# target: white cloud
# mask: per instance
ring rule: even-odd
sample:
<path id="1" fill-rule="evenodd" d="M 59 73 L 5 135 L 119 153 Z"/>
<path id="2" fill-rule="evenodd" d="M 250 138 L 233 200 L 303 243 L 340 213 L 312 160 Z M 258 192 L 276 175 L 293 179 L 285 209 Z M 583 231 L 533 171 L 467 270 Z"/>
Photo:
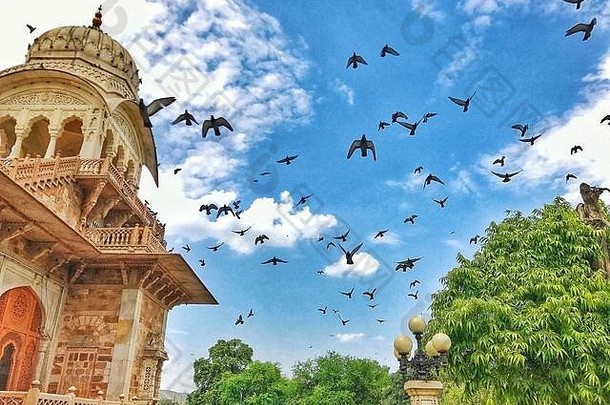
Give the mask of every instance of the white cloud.
<path id="1" fill-rule="evenodd" d="M 446 17 L 446 13 L 438 9 L 434 1 L 426 0 L 411 0 L 411 9 L 420 15 L 428 17 L 436 21 L 443 21 Z"/>
<path id="2" fill-rule="evenodd" d="M 354 265 L 347 265 L 344 254 L 334 263 L 325 267 L 323 270 L 326 275 L 334 277 L 351 276 L 368 276 L 376 273 L 380 266 L 380 263 L 370 254 L 362 252 L 358 252 L 353 257 Z"/>
<path id="3" fill-rule="evenodd" d="M 349 105 L 354 105 L 355 101 L 355 94 L 354 90 L 342 81 L 340 79 L 336 79 L 334 85 L 335 90 L 340 94 L 344 96 L 346 100 Z"/>
<path id="4" fill-rule="evenodd" d="M 385 181 L 385 184 L 392 187 L 397 187 L 402 189 L 407 192 L 411 192 L 422 188 L 423 187 L 425 176 L 423 178 L 421 174 L 417 174 L 407 173 L 403 179 L 399 180 L 390 179 Z"/>
<path id="5" fill-rule="evenodd" d="M 354 342 L 363 340 L 365 336 L 365 334 L 360 332 L 361 333 L 356 333 L 336 334 L 335 337 L 342 343 Z"/>
<path id="6" fill-rule="evenodd" d="M 479 196 L 479 190 L 475 182 L 472 177 L 470 171 L 463 169 L 452 168 L 453 171 L 457 171 L 457 177 L 448 182 L 448 186 L 450 190 L 459 192 L 464 193 L 472 193 Z"/>

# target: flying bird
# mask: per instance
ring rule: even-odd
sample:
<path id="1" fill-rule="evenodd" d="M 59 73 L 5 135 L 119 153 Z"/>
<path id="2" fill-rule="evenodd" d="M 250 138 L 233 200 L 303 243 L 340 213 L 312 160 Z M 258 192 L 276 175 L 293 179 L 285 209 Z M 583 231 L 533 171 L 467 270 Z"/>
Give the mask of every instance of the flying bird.
<path id="1" fill-rule="evenodd" d="M 472 95 L 465 100 L 449 96 L 449 99 L 453 102 L 459 106 L 463 107 L 463 112 L 467 112 L 469 107 L 469 105 L 472 99 L 476 93 L 476 90 Z"/>
<path id="2" fill-rule="evenodd" d="M 350 230 L 349 228 L 346 232 L 338 236 L 332 237 L 335 239 L 341 240 L 342 242 L 346 242 L 347 240 L 347 238 L 350 232 Z"/>
<path id="3" fill-rule="evenodd" d="M 206 259 L 199 259 L 200 266 L 203 267 L 206 265 L 205 260 Z"/>
<path id="4" fill-rule="evenodd" d="M 423 258 L 421 257 L 417 257 L 419 258 L 408 258 L 408 259 L 396 262 L 397 264 L 395 271 L 401 270 L 405 273 L 407 269 L 411 269 L 414 268 L 416 262 Z"/>
<path id="5" fill-rule="evenodd" d="M 174 125 L 183 121 L 185 122 L 185 125 L 190 126 L 194 123 L 198 125 L 198 123 L 193 115 L 188 112 L 189 111 L 185 109 L 184 113 L 180 114 L 174 121 L 172 121 L 171 125 Z"/>
<path id="6" fill-rule="evenodd" d="M 242 315 L 240 314 L 235 322 L 235 325 L 242 324 L 244 324 L 244 321 Z"/>
<path id="7" fill-rule="evenodd" d="M 574 4 L 576 5 L 576 9 L 579 10 L 581 7 L 581 3 L 585 0 L 562 0 L 565 2 L 569 3 Z"/>
<path id="8" fill-rule="evenodd" d="M 506 182 L 504 183 L 511 181 L 511 178 L 521 172 L 523 170 L 518 170 L 520 171 L 509 173 L 504 173 L 504 174 L 492 171 L 490 172 L 493 174 L 503 179 L 502 182 Z"/>
<path id="9" fill-rule="evenodd" d="M 215 136 L 221 136 L 220 127 L 224 127 L 228 129 L 228 130 L 232 132 L 233 128 L 229 122 L 223 117 L 214 118 L 214 115 L 211 115 L 209 120 L 204 120 L 202 126 L 202 137 L 205 138 L 209 130 L 213 128 Z"/>
<path id="10" fill-rule="evenodd" d="M 396 122 L 405 128 L 406 128 L 410 130 L 409 134 L 410 136 L 414 136 L 417 128 L 421 121 L 421 118 L 420 121 L 412 123 L 398 121 Z"/>
<path id="11" fill-rule="evenodd" d="M 186 245 L 182 247 L 186 252 L 187 253 L 191 251 L 191 249 L 189 245 L 187 243 Z"/>
<path id="12" fill-rule="evenodd" d="M 260 243 L 260 244 L 264 244 L 265 239 L 266 240 L 269 240 L 269 237 L 263 233 L 255 238 L 254 244 L 257 245 Z"/>
<path id="13" fill-rule="evenodd" d="M 351 65 L 355 70 L 358 66 L 358 63 L 365 65 L 369 65 L 367 63 L 362 56 L 358 55 L 354 52 L 349 58 L 347 64 L 346 69 L 350 67 Z"/>
<path id="14" fill-rule="evenodd" d="M 429 119 L 437 115 L 439 113 L 433 112 L 426 112 L 422 118 L 423 122 L 423 123 L 427 123 Z"/>
<path id="15" fill-rule="evenodd" d="M 239 235 L 240 236 L 244 236 L 247 231 L 251 229 L 252 226 L 251 226 L 247 228 L 242 230 L 237 230 L 231 231 L 234 233 Z"/>
<path id="16" fill-rule="evenodd" d="M 326 249 L 329 249 L 332 245 L 332 247 L 336 247 L 335 243 L 333 242 L 328 242 L 326 246 Z"/>
<path id="17" fill-rule="evenodd" d="M 571 148 L 570 153 L 572 155 L 580 151 L 583 151 L 583 149 L 580 145 L 576 145 Z"/>
<path id="18" fill-rule="evenodd" d="M 504 155 L 500 158 L 498 158 L 493 161 L 492 165 L 499 164 L 501 165 L 499 166 L 504 166 L 505 162 L 505 157 Z"/>
<path id="19" fill-rule="evenodd" d="M 399 56 L 399 52 L 398 52 L 387 44 L 382 48 L 382 49 L 379 56 L 384 57 L 388 54 L 396 56 Z"/>
<path id="20" fill-rule="evenodd" d="M 543 133 L 541 133 L 537 135 L 529 138 L 519 139 L 519 141 L 527 143 L 530 143 L 531 146 L 533 146 L 535 141 L 542 136 Z"/>
<path id="21" fill-rule="evenodd" d="M 390 230 L 388 229 L 384 229 L 386 230 L 379 230 L 375 236 L 374 235 L 374 239 L 378 238 L 379 237 L 384 237 L 385 233 L 386 233 Z"/>
<path id="22" fill-rule="evenodd" d="M 368 304 L 368 306 L 372 309 L 373 309 L 380 304 Z"/>
<path id="23" fill-rule="evenodd" d="M 477 244 L 478 242 L 478 240 L 480 236 L 478 234 L 475 236 L 470 238 L 469 243 L 470 244 Z"/>
<path id="24" fill-rule="evenodd" d="M 319 310 L 324 316 L 327 312 L 327 306 L 323 307 L 325 308 L 318 308 L 318 312 Z"/>
<path id="25" fill-rule="evenodd" d="M 208 247 L 206 248 L 210 250 L 211 250 L 215 252 L 218 251 L 219 248 L 223 245 L 224 245 L 224 242 L 222 242 L 219 244 L 214 246 Z"/>
<path id="26" fill-rule="evenodd" d="M 30 34 L 37 29 L 36 28 L 36 27 L 31 26 L 33 25 L 27 24 L 26 23 L 26 27 L 28 28 Z"/>
<path id="27" fill-rule="evenodd" d="M 448 196 L 441 200 L 439 200 L 433 199 L 433 201 L 440 205 L 440 208 L 444 208 L 445 206 L 445 204 L 448 198 Z"/>
<path id="28" fill-rule="evenodd" d="M 222 207 L 218 208 L 216 218 L 219 218 L 222 214 L 226 215 L 231 214 L 234 216 L 236 216 L 236 214 L 232 208 L 225 204 Z"/>
<path id="29" fill-rule="evenodd" d="M 416 168 L 415 168 L 413 173 L 416 174 L 418 174 L 422 172 L 424 168 L 421 165 Z"/>
<path id="30" fill-rule="evenodd" d="M 355 287 L 354 287 L 348 292 L 346 292 L 340 291 L 341 294 L 347 296 L 349 300 L 350 299 L 352 298 L 352 294 L 354 291 Z"/>
<path id="31" fill-rule="evenodd" d="M 605 123 L 603 122 L 608 121 L 608 125 L 610 125 L 610 114 L 605 116 L 601 119 L 600 123 Z"/>
<path id="32" fill-rule="evenodd" d="M 182 170 L 182 168 L 178 168 L 180 167 L 174 169 L 173 174 L 175 175 Z"/>
<path id="33" fill-rule="evenodd" d="M 424 182 L 423 188 L 424 188 L 428 185 L 430 185 L 432 181 L 435 181 L 442 184 L 445 184 L 440 178 L 433 174 L 429 174 L 426 178 Z"/>
<path id="34" fill-rule="evenodd" d="M 370 301 L 374 299 L 374 294 L 376 293 L 377 289 L 378 288 L 373 288 L 373 290 L 369 291 L 365 291 L 361 294 L 368 296 Z"/>
<path id="35" fill-rule="evenodd" d="M 273 257 L 261 263 L 262 264 L 271 264 L 275 266 L 276 265 L 279 263 L 288 263 L 288 262 L 282 259 L 275 256 L 273 256 Z"/>
<path id="36" fill-rule="evenodd" d="M 385 129 L 386 127 L 392 125 L 384 121 L 379 121 L 378 127 L 378 131 Z"/>
<path id="37" fill-rule="evenodd" d="M 408 293 L 407 296 L 412 297 L 416 300 L 418 299 L 418 295 L 419 291 L 418 289 L 415 293 Z"/>
<path id="38" fill-rule="evenodd" d="M 199 212 L 206 211 L 206 215 L 210 215 L 212 210 L 218 210 L 218 209 L 217 205 L 213 204 L 202 204 L 199 209 Z"/>
<path id="39" fill-rule="evenodd" d="M 416 286 L 421 283 L 419 280 L 416 279 L 411 282 L 410 283 L 409 287 L 410 289 Z"/>
<path id="40" fill-rule="evenodd" d="M 342 251 L 345 255 L 346 259 L 346 263 L 349 265 L 353 265 L 354 264 L 353 259 L 353 255 L 358 252 L 358 251 L 364 243 L 361 243 L 355 247 L 350 251 L 346 251 L 339 243 L 339 246 Z"/>
<path id="41" fill-rule="evenodd" d="M 392 123 L 399 122 L 398 119 L 399 118 L 408 119 L 408 117 L 404 112 L 400 111 L 395 111 L 391 116 L 391 121 Z"/>
<path id="42" fill-rule="evenodd" d="M 287 165 L 290 165 L 294 159 L 295 159 L 300 155 L 296 154 L 298 155 L 286 156 L 285 158 L 275 161 L 278 163 L 283 163 Z"/>
<path id="43" fill-rule="evenodd" d="M 413 224 L 415 223 L 415 219 L 419 216 L 415 214 L 412 215 L 404 219 L 403 223 L 405 223 L 409 222 Z"/>
<path id="44" fill-rule="evenodd" d="M 520 131 L 520 137 L 526 136 L 525 135 L 528 129 L 528 125 L 526 124 L 514 124 L 516 125 L 512 125 L 511 128 L 515 129 L 519 131 Z"/>
<path id="45" fill-rule="evenodd" d="M 350 323 L 350 319 L 343 320 L 339 314 L 338 316 L 339 318 L 343 326 L 345 326 L 349 321 Z"/>
<path id="46" fill-rule="evenodd" d="M 592 31 L 597 22 L 596 18 L 593 18 L 589 24 L 581 23 L 575 25 L 570 28 L 566 31 L 565 36 L 568 36 L 574 34 L 578 32 L 582 32 L 584 33 L 582 41 L 583 40 L 584 41 L 588 40 L 591 36 Z"/>
<path id="47" fill-rule="evenodd" d="M 369 149 L 372 151 L 373 159 L 376 160 L 376 153 L 374 143 L 371 141 L 366 139 L 366 136 L 363 134 L 360 140 L 354 140 L 350 146 L 347 156 L 347 159 L 350 159 L 353 153 L 359 148 L 362 157 L 366 157 Z"/>
<path id="48" fill-rule="evenodd" d="M 247 313 L 247 318 L 253 317 L 254 315 L 253 309 L 251 307 L 248 314 Z"/>
<path id="49" fill-rule="evenodd" d="M 566 183 L 571 179 L 577 179 L 577 176 L 571 173 L 567 173 L 569 174 L 566 174 L 565 179 Z"/>
<path id="50" fill-rule="evenodd" d="M 148 128 L 152 128 L 153 126 L 149 118 L 155 114 L 163 108 L 168 106 L 173 103 L 177 99 L 174 97 L 165 97 L 153 100 L 150 104 L 146 105 L 143 99 L 139 99 L 139 111 L 144 123 L 144 126 Z"/>
<path id="51" fill-rule="evenodd" d="M 296 205 L 302 205 L 306 204 L 308 199 L 313 196 L 313 194 L 309 194 L 309 195 L 302 196 L 299 201 Z"/>

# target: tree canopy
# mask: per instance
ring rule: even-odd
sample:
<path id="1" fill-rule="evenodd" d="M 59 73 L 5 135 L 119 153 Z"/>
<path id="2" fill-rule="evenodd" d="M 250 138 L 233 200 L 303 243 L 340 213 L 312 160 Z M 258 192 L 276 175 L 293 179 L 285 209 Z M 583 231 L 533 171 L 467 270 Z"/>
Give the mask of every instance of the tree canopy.
<path id="1" fill-rule="evenodd" d="M 610 396 L 610 285 L 603 271 L 594 267 L 604 255 L 602 246 L 607 246 L 610 233 L 607 228 L 597 229 L 585 224 L 567 201 L 558 199 L 527 216 L 513 211 L 499 224 L 492 223 L 481 240 L 482 244 L 471 261 L 458 254 L 458 265 L 443 280 L 443 289 L 435 294 L 431 308 L 433 317 L 429 330 L 430 334 L 441 331 L 448 334 L 454 343 L 449 353 L 450 364 L 446 372 L 457 385 L 465 385 L 467 392 L 484 394 L 496 404 L 538 404 L 542 405 L 567 404 L 604 404 Z"/>

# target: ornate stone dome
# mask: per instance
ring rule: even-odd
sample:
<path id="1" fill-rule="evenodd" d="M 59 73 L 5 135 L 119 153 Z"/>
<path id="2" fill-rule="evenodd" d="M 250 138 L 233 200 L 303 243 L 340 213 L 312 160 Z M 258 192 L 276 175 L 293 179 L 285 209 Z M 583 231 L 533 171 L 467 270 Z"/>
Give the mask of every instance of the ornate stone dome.
<path id="1" fill-rule="evenodd" d="M 121 44 L 99 29 L 99 25 L 96 26 L 96 19 L 94 19 L 94 25 L 90 27 L 80 26 L 67 26 L 54 28 L 42 34 L 29 46 L 25 64 L 40 62 L 44 67 L 49 62 L 73 62 L 80 60 L 104 70 L 109 73 L 125 80 L 133 94 L 137 95 L 139 83 L 138 70 L 130 54 Z M 101 13 L 98 12 L 99 18 L 99 24 L 101 24 Z"/>

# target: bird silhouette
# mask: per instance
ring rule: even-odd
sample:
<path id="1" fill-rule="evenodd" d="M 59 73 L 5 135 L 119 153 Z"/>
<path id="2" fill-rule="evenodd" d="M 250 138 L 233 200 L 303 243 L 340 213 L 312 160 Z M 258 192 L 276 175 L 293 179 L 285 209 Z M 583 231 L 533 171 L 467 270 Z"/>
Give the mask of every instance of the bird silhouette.
<path id="1" fill-rule="evenodd" d="M 585 0 L 562 0 L 565 2 L 569 3 L 574 4 L 576 5 L 576 9 L 579 10 L 581 7 L 581 3 Z"/>
<path id="2" fill-rule="evenodd" d="M 449 96 L 449 98 L 451 101 L 459 106 L 463 107 L 463 112 L 467 112 L 469 108 L 470 103 L 472 99 L 475 96 L 476 92 L 476 90 L 472 95 L 465 100 Z"/>
<path id="3" fill-rule="evenodd" d="M 251 226 L 247 228 L 242 230 L 233 230 L 232 232 L 239 235 L 240 236 L 244 236 L 247 231 L 251 229 L 252 226 Z"/>
<path id="4" fill-rule="evenodd" d="M 410 289 L 416 286 L 421 283 L 419 280 L 416 279 L 411 282 L 410 281 L 409 287 Z"/>
<path id="5" fill-rule="evenodd" d="M 433 199 L 433 201 L 440 205 L 440 208 L 444 208 L 445 206 L 445 204 L 448 198 L 448 196 L 441 200 Z"/>
<path id="6" fill-rule="evenodd" d="M 478 242 L 478 240 L 480 236 L 478 234 L 475 236 L 470 238 L 469 243 L 470 244 L 477 244 Z"/>
<path id="7" fill-rule="evenodd" d="M 149 118 L 155 114 L 163 108 L 168 106 L 173 103 L 177 99 L 174 97 L 165 97 L 153 100 L 150 104 L 146 105 L 143 99 L 139 99 L 139 111 L 141 116 L 143 120 L 144 126 L 148 128 L 152 128 L 153 126 Z"/>
<path id="8" fill-rule="evenodd" d="M 372 309 L 373 309 L 380 304 L 368 304 L 368 306 Z"/>
<path id="9" fill-rule="evenodd" d="M 206 214 L 206 215 L 210 215 L 212 210 L 218 210 L 218 206 L 212 203 L 210 204 L 202 204 L 199 209 L 199 212 L 201 212 L 205 210 Z"/>
<path id="10" fill-rule="evenodd" d="M 209 119 L 203 121 L 202 128 L 202 137 L 205 138 L 209 130 L 213 128 L 215 136 L 221 136 L 220 127 L 224 127 L 228 129 L 228 130 L 232 132 L 233 128 L 229 122 L 223 117 L 216 118 L 212 114 Z"/>
<path id="11" fill-rule="evenodd" d="M 345 326 L 349 321 L 350 323 L 350 319 L 342 319 L 340 315 L 338 315 L 339 318 L 343 326 Z"/>
<path id="12" fill-rule="evenodd" d="M 384 121 L 379 121 L 378 127 L 378 131 L 385 129 L 386 127 L 392 125 Z"/>
<path id="13" fill-rule="evenodd" d="M 511 128 L 518 130 L 520 133 L 520 137 L 526 136 L 525 135 L 528 129 L 528 125 L 526 124 L 516 124 L 511 126 Z"/>
<path id="14" fill-rule="evenodd" d="M 253 317 L 254 315 L 253 309 L 251 307 L 247 315 L 247 318 Z"/>
<path id="15" fill-rule="evenodd" d="M 572 155 L 580 151 L 583 151 L 583 149 L 580 145 L 576 145 L 571 148 L 570 153 Z"/>
<path id="16" fill-rule="evenodd" d="M 501 165 L 499 166 L 504 166 L 505 162 L 505 157 L 504 155 L 500 158 L 498 158 L 493 161 L 492 165 L 499 164 Z"/>
<path id="17" fill-rule="evenodd" d="M 203 267 L 206 265 L 205 260 L 206 259 L 199 259 L 200 266 Z"/>
<path id="18" fill-rule="evenodd" d="M 319 270 L 318 269 L 317 274 L 322 274 L 320 275 L 324 274 L 324 271 L 323 270 Z"/>
<path id="19" fill-rule="evenodd" d="M 233 208 L 234 209 L 236 210 L 239 209 L 241 202 L 241 200 L 237 200 L 232 202 Z"/>
<path id="20" fill-rule="evenodd" d="M 566 174 L 565 179 L 566 183 L 571 179 L 577 179 L 577 176 L 571 173 L 567 173 L 569 174 Z"/>
<path id="21" fill-rule="evenodd" d="M 601 119 L 600 123 L 605 123 L 603 122 L 608 121 L 608 125 L 610 125 L 610 114 L 605 116 Z"/>
<path id="22" fill-rule="evenodd" d="M 405 223 L 409 222 L 413 224 L 415 223 L 415 219 L 419 216 L 415 214 L 412 215 L 404 219 L 403 223 Z"/>
<path id="23" fill-rule="evenodd" d="M 490 172 L 493 174 L 503 179 L 503 180 L 501 181 L 505 183 L 511 181 L 511 178 L 521 172 L 523 170 L 518 170 L 520 171 L 509 173 L 504 173 L 504 174 L 492 171 Z"/>
<path id="24" fill-rule="evenodd" d="M 440 178 L 433 174 L 429 174 L 426 178 L 424 182 L 423 188 L 424 188 L 428 185 L 430 185 L 432 181 L 439 182 L 437 183 L 445 184 Z"/>
<path id="25" fill-rule="evenodd" d="M 377 289 L 378 288 L 373 288 L 373 290 L 369 291 L 365 291 L 361 294 L 368 296 L 370 301 L 374 299 L 374 294 L 376 293 Z"/>
<path id="26" fill-rule="evenodd" d="M 332 237 L 335 239 L 343 241 L 341 242 L 346 242 L 347 240 L 347 238 L 350 232 L 350 230 L 349 228 L 346 232 L 338 236 Z"/>
<path id="27" fill-rule="evenodd" d="M 382 49 L 379 56 L 384 57 L 388 54 L 396 56 L 399 56 L 399 52 L 398 52 L 387 44 L 382 48 Z"/>
<path id="28" fill-rule="evenodd" d="M 368 65 L 364 58 L 362 56 L 358 55 L 357 55 L 355 51 L 348 59 L 346 69 L 350 67 L 351 66 L 355 69 L 357 68 L 359 63 L 364 65 Z"/>
<path id="29" fill-rule="evenodd" d="M 222 215 L 224 214 L 225 216 L 229 214 L 236 216 L 236 215 L 233 209 L 227 205 L 226 204 L 219 208 L 218 207 L 216 218 L 218 218 Z"/>
<path id="30" fill-rule="evenodd" d="M 353 265 L 354 264 L 353 259 L 353 255 L 358 252 L 358 251 L 364 243 L 361 243 L 355 247 L 350 251 L 346 251 L 339 243 L 340 248 L 345 255 L 346 259 L 346 263 L 349 265 Z"/>
<path id="31" fill-rule="evenodd" d="M 416 130 L 418 126 L 422 120 L 420 118 L 420 121 L 412 123 L 397 121 L 398 124 L 410 130 L 409 134 L 410 136 L 414 136 L 416 132 Z"/>
<path id="32" fill-rule="evenodd" d="M 519 141 L 526 143 L 530 143 L 531 146 L 533 146 L 535 141 L 542 136 L 543 133 L 539 133 L 538 135 L 527 138 L 519 139 Z"/>
<path id="33" fill-rule="evenodd" d="M 377 322 L 382 323 L 386 321 L 384 319 L 376 318 Z"/>
<path id="34" fill-rule="evenodd" d="M 269 238 L 267 235 L 263 234 L 259 235 L 255 238 L 254 244 L 257 245 L 260 243 L 260 244 L 264 244 L 265 240 L 269 240 Z"/>
<path id="35" fill-rule="evenodd" d="M 423 258 L 424 257 L 420 257 L 416 258 L 408 258 L 408 259 L 396 262 L 397 266 L 395 267 L 395 271 L 401 270 L 406 273 L 407 269 L 410 269 L 414 268 L 416 262 Z"/>
<path id="36" fill-rule="evenodd" d="M 318 312 L 319 310 L 323 315 L 327 314 L 327 306 L 323 307 L 325 308 L 318 308 Z"/>
<path id="37" fill-rule="evenodd" d="M 313 195 L 314 194 L 310 194 L 308 195 L 302 196 L 296 205 L 298 205 L 297 206 L 306 204 L 308 199 L 312 197 Z"/>
<path id="38" fill-rule="evenodd" d="M 198 123 L 194 116 L 188 112 L 189 111 L 185 109 L 184 113 L 180 114 L 174 121 L 172 121 L 171 125 L 174 125 L 183 121 L 185 122 L 185 125 L 190 126 L 194 123 L 198 125 Z"/>
<path id="39" fill-rule="evenodd" d="M 273 256 L 273 257 L 261 263 L 262 264 L 271 264 L 275 266 L 276 265 L 279 263 L 287 263 L 289 262 L 275 256 Z"/>
<path id="40" fill-rule="evenodd" d="M 367 140 L 365 134 L 363 134 L 360 140 L 354 140 L 350 146 L 347 156 L 347 159 L 350 159 L 353 153 L 359 148 L 362 157 L 366 157 L 368 150 L 372 150 L 373 159 L 376 160 L 376 154 L 375 147 L 373 141 Z"/>
<path id="41" fill-rule="evenodd" d="M 416 174 L 418 174 L 422 172 L 424 168 L 421 165 L 415 168 L 413 173 Z"/>
<path id="42" fill-rule="evenodd" d="M 349 300 L 350 299 L 352 298 L 352 294 L 354 291 L 355 287 L 353 287 L 350 291 L 346 292 L 340 291 L 341 294 L 347 296 Z"/>
<path id="43" fill-rule="evenodd" d="M 37 29 L 36 28 L 36 27 L 31 26 L 33 25 L 27 24 L 26 23 L 26 27 L 28 28 L 30 34 Z"/>
<path id="44" fill-rule="evenodd" d="M 290 165 L 294 159 L 295 159 L 300 155 L 296 154 L 298 155 L 287 156 L 281 159 L 276 161 L 278 163 L 282 163 L 288 165 Z"/>
<path id="45" fill-rule="evenodd" d="M 187 243 L 186 245 L 182 247 L 186 252 L 187 253 L 191 251 L 191 249 L 189 245 Z"/>
<path id="46" fill-rule="evenodd" d="M 406 119 L 404 120 L 408 119 L 408 117 L 404 112 L 400 111 L 395 111 L 391 116 L 391 122 L 394 123 L 399 122 L 398 119 L 399 118 Z"/>
<path id="47" fill-rule="evenodd" d="M 220 242 L 222 243 L 212 246 L 206 248 L 214 252 L 218 251 L 219 248 L 224 245 L 224 242 Z"/>
<path id="48" fill-rule="evenodd" d="M 582 41 L 586 41 L 591 37 L 592 31 L 597 22 L 596 18 L 593 18 L 589 24 L 579 23 L 573 26 L 566 31 L 565 36 L 569 36 L 576 33 L 580 32 L 584 33 Z"/>
<path id="49" fill-rule="evenodd" d="M 242 324 L 244 324 L 244 321 L 242 315 L 240 314 L 235 322 L 235 325 Z"/>
<path id="50" fill-rule="evenodd" d="M 332 247 L 336 247 L 335 243 L 333 242 L 328 242 L 326 246 L 326 249 L 329 249 L 332 245 Z"/>
<path id="51" fill-rule="evenodd" d="M 433 112 L 426 112 L 422 118 L 423 123 L 427 123 L 429 119 L 437 115 L 439 113 Z"/>
<path id="52" fill-rule="evenodd" d="M 174 169 L 173 174 L 175 175 L 182 170 L 182 168 L 178 168 L 180 167 Z"/>
<path id="53" fill-rule="evenodd" d="M 374 239 L 376 239 L 380 237 L 384 237 L 385 233 L 386 233 L 390 230 L 388 229 L 384 229 L 386 230 L 379 230 L 375 236 L 374 235 Z"/>
<path id="54" fill-rule="evenodd" d="M 415 293 L 408 293 L 407 296 L 412 297 L 416 300 L 418 299 L 418 295 L 419 291 L 418 289 Z"/>

